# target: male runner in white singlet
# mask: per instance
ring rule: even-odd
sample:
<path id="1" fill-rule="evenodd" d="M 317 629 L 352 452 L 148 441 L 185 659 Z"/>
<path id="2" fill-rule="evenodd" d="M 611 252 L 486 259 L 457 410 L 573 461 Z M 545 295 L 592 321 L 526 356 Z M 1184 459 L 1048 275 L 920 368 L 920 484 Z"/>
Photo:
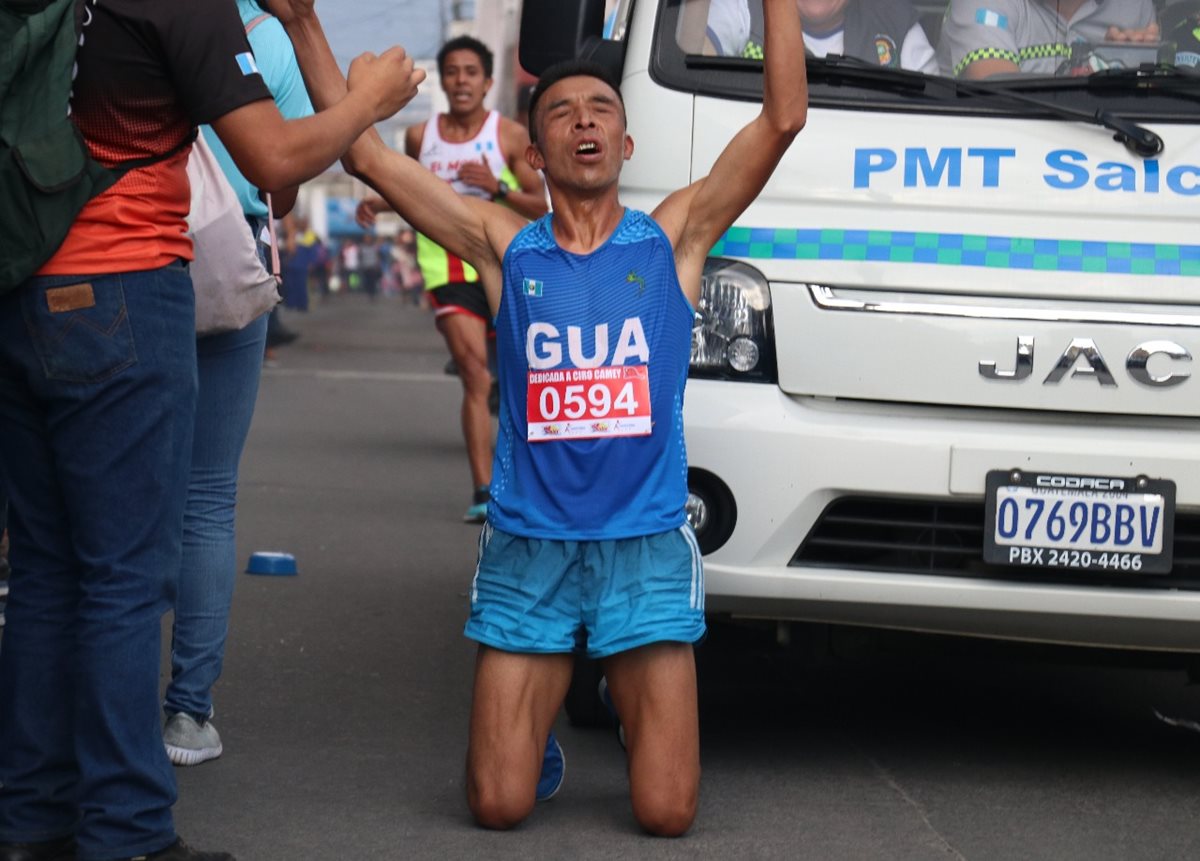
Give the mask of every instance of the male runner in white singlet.
<path id="1" fill-rule="evenodd" d="M 707 176 L 670 195 L 650 214 L 626 210 L 617 198 L 621 164 L 634 154 L 620 94 L 599 65 L 571 62 L 545 71 L 531 100 L 529 163 L 546 175 L 554 213 L 530 224 L 509 210 L 453 193 L 415 162 L 389 149 L 371 132 L 359 139 L 343 161 L 347 168 L 373 186 L 408 221 L 475 265 L 496 319 L 501 402 L 500 431 L 490 502 L 466 634 L 479 642 L 467 764 L 467 799 L 477 823 L 494 829 L 519 824 L 533 810 L 545 744 L 570 682 L 573 650 L 581 645 L 602 663 L 625 733 L 632 804 L 636 821 L 650 834 L 675 837 L 687 831 L 696 815 L 700 772 L 694 644 L 704 633 L 702 569 L 685 517 L 686 465 L 682 434 L 682 397 L 690 349 L 690 321 L 708 251 L 761 190 L 806 120 L 808 100 L 802 31 L 794 0 L 765 0 L 764 98 L 761 113 L 732 139 Z M 337 99 L 345 85 L 308 0 L 271 0 L 274 11 L 285 20 L 317 108 Z"/>
<path id="2" fill-rule="evenodd" d="M 468 35 L 445 42 L 436 57 L 442 86 L 449 100 L 449 111 L 406 130 L 405 151 L 460 194 L 501 202 L 527 218 L 537 218 L 548 211 L 541 177 L 524 159 L 529 140 L 527 131 L 518 123 L 484 107 L 484 100 L 492 85 L 493 55 L 486 45 Z M 492 466 L 492 432 L 488 401 L 492 380 L 488 359 L 492 317 L 477 271 L 467 263 L 422 233 L 417 237 L 417 256 L 436 320 L 456 366 L 463 388 L 461 419 L 475 495 L 463 518 L 470 523 L 485 520 Z M 372 195 L 359 204 L 359 223 L 372 224 L 376 213 L 390 209 L 383 199 Z"/>

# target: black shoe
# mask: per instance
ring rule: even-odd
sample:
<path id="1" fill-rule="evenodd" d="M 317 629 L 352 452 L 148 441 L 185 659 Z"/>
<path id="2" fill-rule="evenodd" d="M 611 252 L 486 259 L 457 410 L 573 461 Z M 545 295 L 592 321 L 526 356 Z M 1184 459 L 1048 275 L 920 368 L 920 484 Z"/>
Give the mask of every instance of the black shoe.
<path id="1" fill-rule="evenodd" d="M 209 852 L 195 850 L 185 844 L 181 839 L 177 839 L 174 843 L 162 850 L 146 855 L 134 856 L 124 861 L 237 861 L 231 854 L 222 852 Z"/>
<path id="2" fill-rule="evenodd" d="M 50 841 L 23 843 L 0 843 L 0 861 L 75 861 L 76 855 L 76 845 L 73 837 L 66 837 Z"/>
<path id="3" fill-rule="evenodd" d="M 299 333 L 292 330 L 280 327 L 277 329 L 268 331 L 266 342 L 267 347 L 272 347 L 283 346 L 291 343 L 299 337 Z"/>

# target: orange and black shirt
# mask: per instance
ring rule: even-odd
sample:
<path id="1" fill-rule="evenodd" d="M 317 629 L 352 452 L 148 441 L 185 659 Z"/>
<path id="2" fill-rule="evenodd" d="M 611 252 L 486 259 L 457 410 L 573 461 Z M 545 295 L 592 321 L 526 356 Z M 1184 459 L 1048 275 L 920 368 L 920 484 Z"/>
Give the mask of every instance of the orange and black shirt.
<path id="1" fill-rule="evenodd" d="M 73 118 L 95 159 L 105 165 L 167 154 L 188 138 L 195 126 L 210 122 L 243 105 L 271 96 L 257 68 L 235 5 L 229 0 L 87 0 L 71 105 Z M 102 274 L 159 268 L 179 258 L 190 260 L 193 254 L 185 223 L 191 199 L 186 167 L 190 146 L 147 167 L 132 170 L 110 189 L 90 201 L 78 215 L 66 240 L 38 274 Z"/>

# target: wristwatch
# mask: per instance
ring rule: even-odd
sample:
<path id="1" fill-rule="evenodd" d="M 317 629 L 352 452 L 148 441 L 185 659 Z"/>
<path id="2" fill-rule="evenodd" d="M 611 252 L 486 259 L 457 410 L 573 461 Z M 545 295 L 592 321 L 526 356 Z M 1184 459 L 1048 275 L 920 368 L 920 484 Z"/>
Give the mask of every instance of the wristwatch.
<path id="1" fill-rule="evenodd" d="M 493 196 L 493 200 L 504 200 L 512 189 L 505 181 L 499 179 L 497 190 Z"/>

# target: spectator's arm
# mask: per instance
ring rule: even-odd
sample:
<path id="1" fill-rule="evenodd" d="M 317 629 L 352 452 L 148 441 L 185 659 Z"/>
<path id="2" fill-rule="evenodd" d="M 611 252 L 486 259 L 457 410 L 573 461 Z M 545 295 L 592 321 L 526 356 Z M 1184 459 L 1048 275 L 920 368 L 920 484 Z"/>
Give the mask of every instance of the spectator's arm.
<path id="1" fill-rule="evenodd" d="M 302 79 L 291 43 L 278 20 L 271 17 L 254 26 L 247 34 L 261 74 L 283 117 L 290 120 L 311 116 L 314 112 Z M 272 217 L 281 218 L 293 209 L 298 195 L 299 185 L 294 185 L 271 192 Z M 265 194 L 260 192 L 260 196 L 265 200 Z"/>
<path id="2" fill-rule="evenodd" d="M 948 57 L 949 73 L 955 77 L 978 79 L 995 75 L 1019 73 L 1020 56 L 1013 29 L 1021 5 L 1029 0 L 989 0 L 985 3 L 978 0 L 952 0 L 941 33 L 941 40 Z"/>
<path id="3" fill-rule="evenodd" d="M 973 79 L 982 79 L 998 75 L 1007 75 L 1019 73 L 1020 69 L 1016 63 L 1006 59 L 986 58 L 975 60 L 968 60 L 959 74 L 962 78 Z"/>
<path id="4" fill-rule="evenodd" d="M 319 114 L 286 122 L 273 101 L 262 99 L 239 107 L 213 120 L 212 126 L 243 175 L 258 188 L 271 191 L 300 183 L 318 174 L 338 159 L 364 130 L 395 113 L 415 95 L 416 85 L 404 71 L 406 61 L 411 74 L 411 61 L 406 59 L 402 49 L 394 48 L 379 57 L 365 53 L 352 64 L 350 90 Z"/>
<path id="5" fill-rule="evenodd" d="M 280 191 L 271 194 L 271 216 L 277 219 L 282 217 L 290 213 L 294 207 L 298 196 L 299 185 L 293 185 Z"/>
<path id="6" fill-rule="evenodd" d="M 1156 42 L 1161 39 L 1161 32 L 1157 22 L 1152 21 L 1144 27 L 1124 29 L 1116 27 L 1109 27 L 1106 36 L 1107 41 L 1137 43 Z"/>

